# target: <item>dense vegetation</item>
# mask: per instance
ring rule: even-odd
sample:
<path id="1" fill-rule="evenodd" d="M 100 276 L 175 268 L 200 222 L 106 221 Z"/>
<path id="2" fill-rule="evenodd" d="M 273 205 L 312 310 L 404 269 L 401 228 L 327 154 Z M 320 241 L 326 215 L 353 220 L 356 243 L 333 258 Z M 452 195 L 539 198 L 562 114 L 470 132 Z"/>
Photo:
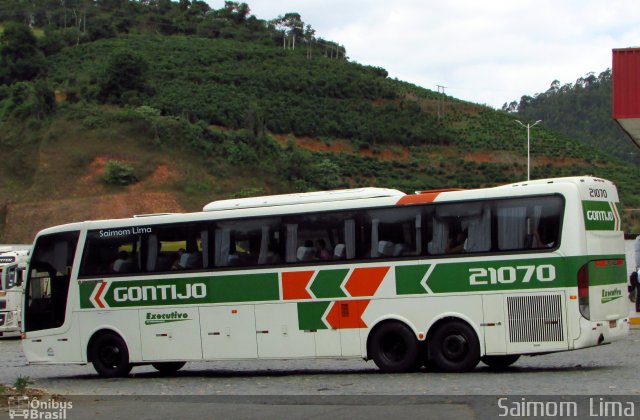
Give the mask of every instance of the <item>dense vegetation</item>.
<path id="1" fill-rule="evenodd" d="M 572 138 L 583 142 L 626 161 L 636 164 L 640 164 L 640 152 L 624 132 L 611 117 L 611 70 L 608 69 L 597 76 L 593 73 L 589 73 L 583 77 L 577 79 L 574 84 L 568 83 L 562 86 L 558 80 L 554 80 L 547 91 L 539 93 L 533 96 L 525 95 L 518 101 L 503 105 L 503 110 L 514 113 L 523 118 L 534 121 L 540 119 L 549 127 Z"/>
<path id="2" fill-rule="evenodd" d="M 77 8 L 46 0 L 33 0 L 31 10 L 0 8 L 3 30 L 0 39 L 0 147 L 10 151 L 0 169 L 0 218 L 10 218 L 13 205 L 45 200 L 70 220 L 94 217 L 91 208 L 75 214 L 69 208 L 86 208 L 85 203 L 106 195 L 159 191 L 175 196 L 185 210 L 195 210 L 214 198 L 374 185 L 410 191 L 433 188 L 486 186 L 519 181 L 526 177 L 526 134 L 514 121 L 514 114 L 467 103 L 403 82 L 389 79 L 385 70 L 348 61 L 343 47 L 316 37 L 312 28 L 293 12 L 269 22 L 255 18 L 245 3 L 228 2 L 218 11 L 199 1 L 163 2 L 112 1 L 77 3 Z M 545 118 L 545 125 L 536 127 L 532 145 L 532 178 L 592 174 L 614 180 L 619 186 L 625 207 L 640 206 L 640 186 L 635 181 L 634 167 L 573 139 L 571 133 L 553 130 Z M 158 183 L 157 168 L 168 167 L 170 181 Z M 34 212 L 32 223 L 46 227 L 48 215 Z M 27 233 L 3 235 L 6 240 L 29 241 Z M 5 228 L 0 222 L 0 243 Z M 32 30 L 25 22 L 41 28 Z"/>

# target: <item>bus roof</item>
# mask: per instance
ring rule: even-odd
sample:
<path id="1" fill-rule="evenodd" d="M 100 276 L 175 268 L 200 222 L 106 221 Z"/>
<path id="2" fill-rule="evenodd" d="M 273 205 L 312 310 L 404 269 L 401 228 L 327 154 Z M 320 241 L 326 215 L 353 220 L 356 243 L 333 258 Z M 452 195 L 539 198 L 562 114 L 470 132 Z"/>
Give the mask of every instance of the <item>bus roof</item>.
<path id="1" fill-rule="evenodd" d="M 214 211 L 279 206 L 297 204 L 303 204 L 352 200 L 385 197 L 401 197 L 405 195 L 403 192 L 394 189 L 376 188 L 360 188 L 356 189 L 350 189 L 323 191 L 254 197 L 235 199 L 229 199 L 214 201 L 204 206 L 203 211 Z"/>
<path id="2" fill-rule="evenodd" d="M 161 214 L 145 215 L 141 217 L 90 221 L 65 224 L 44 229 L 39 234 L 47 234 L 72 230 L 111 228 L 121 226 L 140 226 L 150 224 L 237 218 L 281 215 L 302 212 L 340 210 L 370 207 L 401 205 L 498 197 L 505 197 L 513 195 L 540 194 L 571 185 L 577 186 L 596 183 L 611 182 L 590 176 L 580 176 L 534 180 L 493 187 L 476 189 L 440 191 L 425 191 L 420 194 L 405 194 L 399 190 L 380 188 L 364 188 L 278 195 L 214 201 L 204 206 L 204 211 L 191 213 Z"/>

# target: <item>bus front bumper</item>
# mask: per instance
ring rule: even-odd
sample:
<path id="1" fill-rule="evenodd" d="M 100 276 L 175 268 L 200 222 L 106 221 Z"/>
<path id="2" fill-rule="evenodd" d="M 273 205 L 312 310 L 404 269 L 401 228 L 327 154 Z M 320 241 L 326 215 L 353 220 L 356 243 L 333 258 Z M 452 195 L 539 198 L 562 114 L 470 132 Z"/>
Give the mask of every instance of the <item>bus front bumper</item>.
<path id="1" fill-rule="evenodd" d="M 2 311 L 0 314 L 0 338 L 9 337 L 15 337 L 20 336 L 20 332 L 19 315 L 17 311 Z"/>

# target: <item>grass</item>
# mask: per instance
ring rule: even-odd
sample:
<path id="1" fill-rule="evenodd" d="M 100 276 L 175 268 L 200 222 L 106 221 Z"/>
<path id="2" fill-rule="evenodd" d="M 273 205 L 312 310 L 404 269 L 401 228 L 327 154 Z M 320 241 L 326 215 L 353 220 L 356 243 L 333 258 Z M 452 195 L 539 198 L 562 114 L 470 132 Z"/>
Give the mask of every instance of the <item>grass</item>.
<path id="1" fill-rule="evenodd" d="M 21 394 L 25 393 L 25 392 L 29 386 L 33 384 L 33 382 L 31 381 L 29 376 L 19 376 L 15 381 L 13 386 L 17 392 Z"/>

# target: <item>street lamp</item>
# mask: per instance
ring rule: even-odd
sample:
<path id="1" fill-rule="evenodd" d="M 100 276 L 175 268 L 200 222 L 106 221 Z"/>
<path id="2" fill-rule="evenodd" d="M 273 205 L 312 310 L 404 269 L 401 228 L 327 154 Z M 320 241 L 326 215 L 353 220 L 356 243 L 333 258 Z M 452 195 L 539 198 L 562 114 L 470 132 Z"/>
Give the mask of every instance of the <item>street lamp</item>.
<path id="1" fill-rule="evenodd" d="M 530 129 L 541 122 L 542 122 L 542 120 L 538 120 L 533 124 L 524 124 L 520 121 L 515 119 L 515 123 L 516 122 L 527 129 L 527 179 L 529 182 L 530 178 Z"/>

